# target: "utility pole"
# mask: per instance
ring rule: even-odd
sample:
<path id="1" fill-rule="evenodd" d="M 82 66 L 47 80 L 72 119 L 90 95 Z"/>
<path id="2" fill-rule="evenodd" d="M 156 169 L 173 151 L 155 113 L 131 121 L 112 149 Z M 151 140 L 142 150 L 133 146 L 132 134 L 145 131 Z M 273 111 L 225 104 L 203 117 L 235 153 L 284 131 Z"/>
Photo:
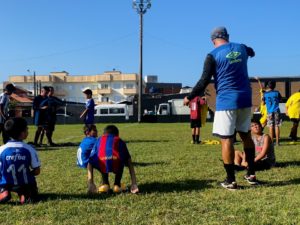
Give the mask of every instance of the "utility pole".
<path id="1" fill-rule="evenodd" d="M 151 0 L 133 0 L 133 8 L 136 10 L 140 17 L 140 55 L 139 74 L 139 81 L 138 100 L 138 122 L 141 122 L 142 118 L 142 106 L 143 78 L 143 15 L 148 11 L 146 10 L 151 8 Z"/>

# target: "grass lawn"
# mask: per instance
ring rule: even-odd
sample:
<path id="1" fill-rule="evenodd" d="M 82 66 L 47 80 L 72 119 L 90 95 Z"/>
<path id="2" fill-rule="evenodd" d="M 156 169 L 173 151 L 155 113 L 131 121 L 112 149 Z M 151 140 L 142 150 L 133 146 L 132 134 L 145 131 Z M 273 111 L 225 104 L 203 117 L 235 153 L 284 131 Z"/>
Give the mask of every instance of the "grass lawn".
<path id="1" fill-rule="evenodd" d="M 257 177 L 264 184 L 256 187 L 251 187 L 243 179 L 244 172 L 237 172 L 237 182 L 242 188 L 234 193 L 219 187 L 219 182 L 226 178 L 221 159 L 220 145 L 194 145 L 190 144 L 191 135 L 188 123 L 161 124 L 132 124 L 118 124 L 120 135 L 127 143 L 134 162 L 138 180 L 140 194 L 136 195 L 126 193 L 118 195 L 99 195 L 92 197 L 86 196 L 86 171 L 76 167 L 76 157 L 77 147 L 40 148 L 38 153 L 42 162 L 42 172 L 37 178 L 41 199 L 38 203 L 21 206 L 16 204 L 18 196 L 14 195 L 12 204 L 0 205 L 0 224 L 113 224 L 260 224 L 300 224 L 300 141 L 293 145 L 288 140 L 282 141 L 282 145 L 275 150 L 278 166 L 268 171 L 257 172 Z M 58 125 L 54 137 L 55 143 L 79 143 L 83 137 L 82 130 L 82 125 Z M 208 123 L 202 130 L 202 139 L 216 139 L 211 136 L 212 123 Z M 288 134 L 291 123 L 286 121 L 282 127 L 281 137 L 286 139 Z M 130 184 L 129 174 L 127 168 L 124 173 L 123 182 Z M 35 127 L 30 127 L 30 135 L 27 141 L 32 141 Z M 96 172 L 96 183 L 100 185 L 100 175 Z M 106 124 L 97 124 L 100 133 Z M 241 150 L 241 143 L 235 147 Z"/>

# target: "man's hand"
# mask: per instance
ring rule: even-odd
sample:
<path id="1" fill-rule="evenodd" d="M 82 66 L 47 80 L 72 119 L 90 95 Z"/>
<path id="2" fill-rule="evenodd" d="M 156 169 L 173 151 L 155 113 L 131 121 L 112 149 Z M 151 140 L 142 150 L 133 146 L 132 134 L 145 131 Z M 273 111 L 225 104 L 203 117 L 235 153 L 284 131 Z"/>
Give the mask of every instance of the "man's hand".
<path id="1" fill-rule="evenodd" d="M 183 101 L 183 105 L 188 106 L 190 101 L 186 96 Z"/>

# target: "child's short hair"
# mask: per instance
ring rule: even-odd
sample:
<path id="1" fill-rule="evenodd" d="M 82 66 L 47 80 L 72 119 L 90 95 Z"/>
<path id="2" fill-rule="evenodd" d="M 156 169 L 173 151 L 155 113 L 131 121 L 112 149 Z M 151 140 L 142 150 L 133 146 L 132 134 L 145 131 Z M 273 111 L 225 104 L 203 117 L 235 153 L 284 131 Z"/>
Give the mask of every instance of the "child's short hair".
<path id="1" fill-rule="evenodd" d="M 14 85 L 10 83 L 6 85 L 4 89 L 5 90 L 8 92 L 12 92 L 11 93 L 15 91 L 16 89 Z"/>
<path id="2" fill-rule="evenodd" d="M 92 90 L 90 89 L 85 89 L 83 92 L 83 93 L 88 95 L 92 95 Z"/>
<path id="3" fill-rule="evenodd" d="M 119 135 L 119 131 L 117 127 L 113 125 L 109 125 L 105 127 L 104 130 L 104 134 L 111 134 L 117 136 Z"/>
<path id="4" fill-rule="evenodd" d="M 4 128 L 8 136 L 14 139 L 18 139 L 20 136 L 22 132 L 26 131 L 27 127 L 27 123 L 26 120 L 20 117 L 16 118 L 12 118 L 6 121 L 4 125 Z"/>
<path id="5" fill-rule="evenodd" d="M 254 123 L 260 126 L 260 128 L 263 128 L 261 122 L 257 119 L 253 119 L 255 118 L 251 119 L 251 123 Z"/>
<path id="6" fill-rule="evenodd" d="M 42 89 L 43 89 L 47 92 L 51 91 L 50 90 L 48 86 L 43 86 Z"/>
<path id="7" fill-rule="evenodd" d="M 86 124 L 83 128 L 84 133 L 85 135 L 93 130 L 97 131 L 95 130 L 97 130 L 96 125 L 92 124 Z"/>
<path id="8" fill-rule="evenodd" d="M 274 88 L 275 90 L 276 85 L 276 81 L 272 80 L 271 80 L 267 82 L 267 87 L 273 90 Z"/>

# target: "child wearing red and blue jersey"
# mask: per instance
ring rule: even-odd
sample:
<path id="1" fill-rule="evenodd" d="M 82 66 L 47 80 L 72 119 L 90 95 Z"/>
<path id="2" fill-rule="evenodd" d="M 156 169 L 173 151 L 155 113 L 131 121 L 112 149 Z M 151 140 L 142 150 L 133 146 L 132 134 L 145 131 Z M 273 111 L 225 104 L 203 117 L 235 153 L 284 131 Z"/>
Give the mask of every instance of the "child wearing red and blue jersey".
<path id="1" fill-rule="evenodd" d="M 29 145 L 26 144 L 22 141 L 27 138 L 28 134 L 28 130 L 27 123 L 23 118 L 13 118 L 6 121 L 4 127 L 11 140 L 4 145 L 0 147 L 0 203 L 4 203 L 9 201 L 11 197 L 11 191 L 17 192 L 20 198 L 20 203 L 22 204 L 30 202 L 36 200 L 38 192 L 35 176 L 39 175 L 40 171 L 40 161 L 37 154 L 36 150 Z"/>
<path id="2" fill-rule="evenodd" d="M 98 139 L 94 146 L 90 156 L 89 163 L 95 168 L 101 172 L 103 182 L 99 189 L 100 192 L 107 192 L 109 188 L 109 173 L 115 173 L 114 192 L 118 193 L 122 191 L 121 185 L 121 181 L 123 173 L 124 166 L 128 166 L 131 178 L 131 192 L 136 194 L 139 190 L 136 181 L 136 177 L 134 169 L 129 152 L 125 143 L 119 136 L 119 131 L 117 127 L 113 125 L 108 125 L 104 130 L 104 134 L 100 137 Z"/>

